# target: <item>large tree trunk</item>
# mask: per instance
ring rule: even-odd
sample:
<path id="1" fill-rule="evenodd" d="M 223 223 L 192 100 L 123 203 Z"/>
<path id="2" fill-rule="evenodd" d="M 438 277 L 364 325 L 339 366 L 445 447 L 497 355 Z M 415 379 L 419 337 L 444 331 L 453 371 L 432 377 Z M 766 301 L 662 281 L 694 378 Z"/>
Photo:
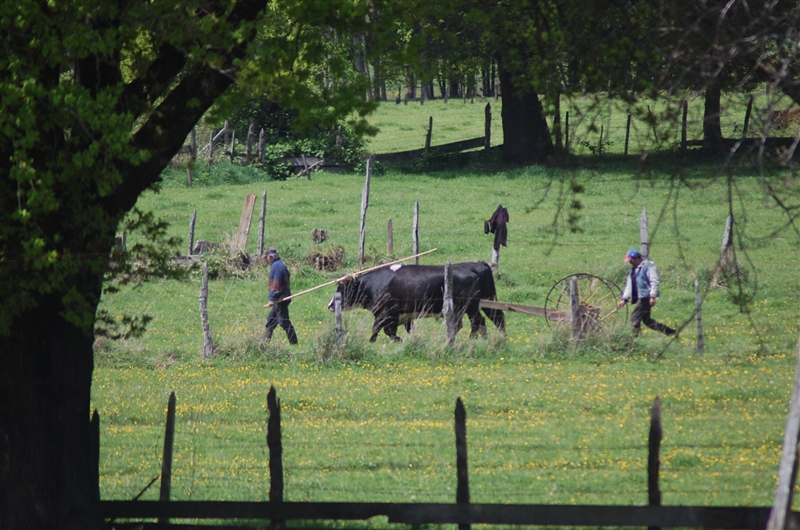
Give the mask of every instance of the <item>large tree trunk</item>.
<path id="1" fill-rule="evenodd" d="M 705 100 L 703 124 L 703 150 L 710 153 L 720 154 L 725 152 L 725 147 L 721 131 L 720 112 L 721 114 L 721 92 L 720 85 L 716 82 L 712 82 L 707 88 L 705 92 Z"/>
<path id="2" fill-rule="evenodd" d="M 9 336 L 0 337 L 3 369 L 0 378 L 2 407 L 0 417 L 0 528 L 78 528 L 85 529 L 102 527 L 94 441 L 91 436 L 89 411 L 93 364 L 93 339 L 59 315 L 62 306 L 58 297 L 53 296 L 38 308 L 16 318 Z"/>
<path id="3" fill-rule="evenodd" d="M 499 75 L 503 101 L 502 106 L 502 120 L 504 140 L 503 147 L 503 161 L 510 163 L 528 164 L 533 163 L 545 163 L 553 153 L 553 145 L 541 103 L 535 90 L 531 88 L 524 90 L 514 85 L 514 77 L 500 64 Z"/>

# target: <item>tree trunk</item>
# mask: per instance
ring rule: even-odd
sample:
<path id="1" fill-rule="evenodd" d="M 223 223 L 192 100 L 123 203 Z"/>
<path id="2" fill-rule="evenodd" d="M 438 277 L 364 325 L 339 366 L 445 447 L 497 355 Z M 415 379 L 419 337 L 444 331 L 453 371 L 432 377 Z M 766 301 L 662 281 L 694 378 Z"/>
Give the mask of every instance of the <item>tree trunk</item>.
<path id="1" fill-rule="evenodd" d="M 18 316 L 15 320 L 9 335 L 0 337 L 3 369 L 0 378 L 0 459 L 0 527 L 33 529 L 74 528 L 101 528 L 104 524 L 101 516 L 97 471 L 91 449 L 93 445 L 90 428 L 90 400 L 93 364 L 93 340 L 75 326 L 65 321 L 59 313 L 63 307 L 57 296 L 50 296 L 39 308 Z"/>
<path id="2" fill-rule="evenodd" d="M 721 106 L 721 92 L 720 85 L 713 81 L 707 88 L 705 94 L 705 100 L 703 126 L 703 150 L 711 153 L 718 154 L 725 153 L 725 148 L 721 128 L 720 116 Z"/>
<path id="3" fill-rule="evenodd" d="M 524 90 L 514 85 L 513 75 L 506 70 L 501 65 L 499 69 L 499 76 L 503 98 L 502 113 L 502 121 L 504 138 L 503 149 L 503 161 L 509 163 L 545 163 L 553 152 L 553 146 L 542 105 L 534 88 Z"/>

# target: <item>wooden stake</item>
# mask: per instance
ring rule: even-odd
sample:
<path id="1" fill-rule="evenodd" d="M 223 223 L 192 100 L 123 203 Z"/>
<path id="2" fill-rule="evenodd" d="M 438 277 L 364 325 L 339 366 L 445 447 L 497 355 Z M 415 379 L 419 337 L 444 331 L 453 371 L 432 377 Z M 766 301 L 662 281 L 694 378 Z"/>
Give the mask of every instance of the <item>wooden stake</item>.
<path id="1" fill-rule="evenodd" d="M 259 227 L 257 247 L 257 254 L 260 259 L 263 253 L 263 249 L 265 233 L 265 221 L 266 209 L 267 193 L 265 189 L 262 194 L 261 209 L 259 220 Z"/>
<path id="2" fill-rule="evenodd" d="M 195 209 L 190 219 L 189 228 L 189 237 L 188 254 L 186 254 L 190 256 L 193 254 L 194 238 L 197 210 Z"/>
<path id="3" fill-rule="evenodd" d="M 485 109 L 485 131 L 484 148 L 487 152 L 490 148 L 491 144 L 491 124 L 492 118 L 491 105 L 487 102 Z"/>
<path id="4" fill-rule="evenodd" d="M 175 393 L 172 391 L 169 397 L 164 441 L 159 501 L 165 502 L 170 500 L 171 486 L 171 474 L 174 439 L 175 417 Z M 159 518 L 159 524 L 169 524 L 168 518 Z"/>
<path id="5" fill-rule="evenodd" d="M 204 337 L 203 355 L 204 359 L 210 358 L 213 354 L 213 343 L 211 335 L 207 309 L 208 289 L 208 267 L 207 262 L 203 262 L 203 276 L 200 297 L 200 307 L 201 319 Z"/>
<path id="6" fill-rule="evenodd" d="M 456 334 L 456 321 L 453 297 L 453 272 L 451 262 L 447 260 L 444 269 L 443 313 L 446 329 L 446 344 L 451 347 L 454 343 Z"/>
<path id="7" fill-rule="evenodd" d="M 651 506 L 661 506 L 661 493 L 659 488 L 660 446 L 662 438 L 661 405 L 660 397 L 656 397 L 651 410 L 651 422 L 649 436 L 648 469 L 648 504 Z M 649 530 L 659 530 L 659 527 L 649 527 Z"/>
<path id="8" fill-rule="evenodd" d="M 628 113 L 627 118 L 626 129 L 626 133 L 624 147 L 624 155 L 628 155 L 629 142 L 630 134 L 630 130 L 632 117 L 630 113 Z"/>
<path id="9" fill-rule="evenodd" d="M 640 252 L 644 260 L 649 257 L 649 239 L 648 218 L 646 208 L 643 208 L 640 218 Z"/>
<path id="10" fill-rule="evenodd" d="M 393 248 L 393 229 L 392 220 L 390 217 L 387 224 L 387 254 L 392 255 L 394 251 Z"/>
<path id="11" fill-rule="evenodd" d="M 702 320 L 702 298 L 699 285 L 699 280 L 695 279 L 694 281 L 696 304 L 697 341 L 697 352 L 701 354 L 704 353 L 704 340 Z"/>
<path id="12" fill-rule="evenodd" d="M 457 483 L 456 504 L 469 505 L 470 501 L 467 451 L 466 428 L 466 415 L 464 406 L 460 397 L 456 400 L 455 415 L 456 458 L 457 472 Z M 469 530 L 472 526 L 468 524 L 459 524 L 459 530 Z"/>
<path id="13" fill-rule="evenodd" d="M 433 122 L 433 118 L 431 115 L 429 118 L 429 126 L 425 142 L 425 150 L 429 150 L 431 146 L 432 132 Z"/>
<path id="14" fill-rule="evenodd" d="M 284 486 L 282 460 L 282 443 L 281 424 L 280 401 L 276 396 L 275 386 L 271 386 L 267 396 L 268 420 L 266 439 L 269 453 L 269 462 L 270 482 L 269 499 L 270 503 L 278 508 L 283 504 L 283 492 Z M 279 528 L 283 526 L 283 521 L 279 520 L 272 520 L 270 528 Z"/>
<path id="15" fill-rule="evenodd" d="M 419 201 L 415 202 L 412 224 L 412 251 L 414 254 L 418 254 L 419 250 Z M 418 265 L 420 260 L 416 259 L 414 264 Z"/>
<path id="16" fill-rule="evenodd" d="M 366 168 L 366 178 L 364 187 L 362 191 L 360 222 L 360 229 L 359 250 L 358 261 L 359 267 L 363 266 L 364 260 L 365 234 L 365 224 L 366 214 L 368 206 L 370 186 L 372 162 L 372 158 L 368 158 Z"/>

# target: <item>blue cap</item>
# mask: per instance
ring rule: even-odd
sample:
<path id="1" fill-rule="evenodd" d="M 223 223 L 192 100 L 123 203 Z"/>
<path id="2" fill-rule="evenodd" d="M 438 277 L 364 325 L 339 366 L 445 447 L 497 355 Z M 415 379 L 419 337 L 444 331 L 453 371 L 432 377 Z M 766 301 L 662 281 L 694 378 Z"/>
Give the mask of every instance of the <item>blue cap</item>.
<path id="1" fill-rule="evenodd" d="M 626 264 L 627 263 L 631 261 L 633 259 L 640 258 L 642 257 L 640 252 L 636 249 L 632 249 L 627 252 L 625 259 Z"/>

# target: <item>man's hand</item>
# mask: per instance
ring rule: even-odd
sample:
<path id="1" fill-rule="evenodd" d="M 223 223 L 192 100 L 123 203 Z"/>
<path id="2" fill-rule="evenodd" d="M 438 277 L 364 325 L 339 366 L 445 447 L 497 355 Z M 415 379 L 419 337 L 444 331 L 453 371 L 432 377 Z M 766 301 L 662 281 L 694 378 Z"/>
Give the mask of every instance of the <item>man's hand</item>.
<path id="1" fill-rule="evenodd" d="M 650 297 L 649 299 L 649 303 L 651 307 L 656 305 L 656 300 L 658 300 L 654 297 Z"/>
<path id="2" fill-rule="evenodd" d="M 621 309 L 627 302 L 626 300 L 620 300 L 618 304 L 617 305 L 617 309 Z"/>

